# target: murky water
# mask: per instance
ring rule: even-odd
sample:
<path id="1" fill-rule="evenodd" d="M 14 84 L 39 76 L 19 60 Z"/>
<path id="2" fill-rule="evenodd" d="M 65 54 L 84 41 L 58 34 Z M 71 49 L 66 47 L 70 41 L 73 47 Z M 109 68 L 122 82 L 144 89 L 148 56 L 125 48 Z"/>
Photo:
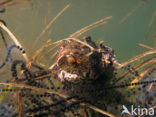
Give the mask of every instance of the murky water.
<path id="1" fill-rule="evenodd" d="M 156 48 L 156 37 L 154 40 L 154 36 L 156 35 L 156 0 L 97 0 L 67 0 L 32 0 L 23 4 L 19 4 L 6 7 L 6 12 L 0 14 L 0 19 L 2 19 L 6 22 L 8 27 L 18 39 L 21 43 L 26 51 L 29 58 L 31 58 L 38 49 L 45 43 L 49 40 L 56 41 L 63 39 L 67 37 L 75 32 L 80 29 L 94 22 L 109 16 L 112 16 L 112 20 L 108 20 L 108 23 L 99 26 L 83 34 L 80 38 L 81 38 L 87 35 L 91 36 L 93 41 L 94 39 L 98 44 L 100 40 L 104 40 L 104 44 L 114 49 L 117 60 L 121 63 L 128 60 L 133 57 L 147 50 L 147 49 L 141 47 L 137 44 L 142 43 L 148 45 L 153 48 Z M 10 64 L 6 64 L 8 65 L 0 71 L 0 76 L 1 82 L 5 81 L 11 77 Z M 41 33 L 45 28 L 66 5 L 70 4 L 70 7 L 57 19 L 41 37 L 40 36 Z M 3 62 L 6 54 L 6 50 L 2 41 L 0 41 L 0 62 Z M 18 51 L 13 51 L 13 58 L 17 58 L 21 57 Z M 44 65 L 47 67 L 51 66 L 50 62 Z M 7 38 L 7 41 L 11 46 L 12 42 Z M 48 58 L 44 58 L 47 62 Z M 40 38 L 36 43 L 39 36 Z M 5 34 L 6 38 L 7 36 L 6 32 Z M 14 0 L 12 1 L 18 1 Z"/>
<path id="2" fill-rule="evenodd" d="M 130 58 L 140 53 L 140 48 L 137 43 L 142 43 L 148 30 L 148 26 L 152 18 L 152 16 L 155 11 L 155 3 L 156 1 L 152 0 L 140 0 L 136 1 L 122 0 L 117 1 L 109 0 L 110 1 L 104 0 L 97 1 L 93 0 L 66 1 L 44 0 L 32 0 L 31 2 L 19 5 L 12 6 L 7 8 L 5 13 L 1 15 L 1 19 L 4 19 L 7 23 L 10 29 L 24 46 L 31 58 L 32 52 L 28 48 L 32 48 L 32 44 L 46 26 L 57 14 L 60 11 L 68 4 L 71 3 L 70 9 L 68 9 L 61 15 L 40 40 L 37 45 L 37 47 L 33 47 L 35 51 L 39 47 L 45 42 L 50 39 L 57 40 L 67 37 L 71 34 L 84 27 L 96 21 L 108 16 L 114 16 L 108 23 L 91 30 L 83 35 L 83 36 L 87 35 L 91 35 L 93 39 L 97 41 L 104 40 L 106 45 L 110 46 L 114 49 L 117 56 L 118 60 L 125 61 Z M 155 31 L 155 22 L 153 22 L 150 33 L 149 32 L 148 38 L 144 43 L 148 45 L 152 46 L 153 42 L 153 38 Z"/>

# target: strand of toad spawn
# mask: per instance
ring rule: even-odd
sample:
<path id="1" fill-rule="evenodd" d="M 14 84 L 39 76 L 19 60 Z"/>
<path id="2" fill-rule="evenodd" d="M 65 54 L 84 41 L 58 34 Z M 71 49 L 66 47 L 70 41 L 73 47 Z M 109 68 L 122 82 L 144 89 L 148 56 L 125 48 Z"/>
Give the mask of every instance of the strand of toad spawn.
<path id="1" fill-rule="evenodd" d="M 1 28 L 6 31 L 13 41 L 14 41 L 15 45 L 11 46 L 9 50 L 8 48 L 8 51 L 7 56 L 5 60 L 0 67 L 0 69 L 4 67 L 6 64 L 11 55 L 11 53 L 12 49 L 16 47 L 18 49 L 23 52 L 22 53 L 22 54 L 26 61 L 28 61 L 28 58 L 25 52 L 25 51 L 21 45 L 18 41 L 17 39 L 12 33 L 5 25 L 5 22 L 2 20 L 1 19 L 0 26 Z M 7 94 L 6 90 L 4 94 L 5 94 L 4 96 L 3 94 L 0 98 L 1 102 L 3 100 L 6 94 Z M 9 89 L 12 87 L 10 86 L 7 88 Z M 4 39 L 3 36 L 2 39 Z"/>
<path id="2" fill-rule="evenodd" d="M 8 28 L 1 22 L 0 23 L 0 27 L 7 32 L 10 37 L 14 42 L 18 49 L 20 49 L 22 52 L 22 54 L 25 60 L 28 61 L 28 58 L 25 52 L 25 51 L 22 46 L 18 40 Z"/>

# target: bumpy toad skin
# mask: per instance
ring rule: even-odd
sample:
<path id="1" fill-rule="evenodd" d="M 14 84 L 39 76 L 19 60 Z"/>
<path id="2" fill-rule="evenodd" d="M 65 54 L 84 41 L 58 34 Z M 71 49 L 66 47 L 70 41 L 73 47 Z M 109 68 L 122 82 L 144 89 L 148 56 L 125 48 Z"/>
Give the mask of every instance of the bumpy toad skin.
<path id="1" fill-rule="evenodd" d="M 61 44 L 60 47 L 58 54 L 58 58 L 57 71 L 55 76 L 62 82 L 66 81 L 73 82 L 77 82 L 82 81 L 86 79 L 96 79 L 104 72 L 107 67 L 112 66 L 113 68 L 113 64 L 120 64 L 116 61 L 113 49 L 104 45 L 102 44 L 104 43 L 100 43 L 100 46 L 98 47 L 95 42 L 92 41 L 90 36 L 87 36 L 81 39 L 82 41 L 83 42 L 89 45 L 94 48 L 94 51 L 93 51 L 87 46 L 83 44 L 73 40 L 71 41 L 66 41 Z"/>

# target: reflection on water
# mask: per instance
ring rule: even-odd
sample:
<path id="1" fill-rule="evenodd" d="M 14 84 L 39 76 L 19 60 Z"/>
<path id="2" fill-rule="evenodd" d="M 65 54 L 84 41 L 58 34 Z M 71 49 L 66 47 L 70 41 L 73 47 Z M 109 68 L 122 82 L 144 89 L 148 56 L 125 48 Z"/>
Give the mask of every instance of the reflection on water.
<path id="1" fill-rule="evenodd" d="M 19 0 L 20 1 L 26 1 L 18 4 L 10 4 L 18 2 L 18 0 L 9 1 L 0 7 L 1 10 L 5 6 L 5 12 L 0 14 L 0 19 L 5 21 L 8 27 L 18 39 L 26 51 L 28 58 L 32 58 L 36 51 L 49 40 L 53 42 L 66 38 L 78 30 L 99 20 L 109 16 L 114 17 L 107 23 L 99 26 L 87 32 L 80 36 L 80 39 L 89 34 L 95 42 L 99 43 L 100 39 L 104 41 L 104 44 L 114 49 L 118 61 L 122 63 L 143 52 L 149 50 L 148 47 L 141 47 L 137 44 L 142 43 L 148 45 L 153 53 L 156 40 L 155 36 L 156 24 L 156 10 L 155 8 L 156 0 L 120 0 L 116 1 L 112 0 L 84 0 L 75 1 L 73 0 L 66 1 L 44 0 Z M 19 93 L 20 88 L 11 86 L 9 93 L 5 93 L 7 90 L 2 91 L 0 101 L 1 99 L 1 108 L 0 110 L 1 116 L 7 116 L 12 115 L 17 116 L 21 112 L 20 100 L 20 95 L 24 95 L 22 101 L 23 111 L 28 115 L 28 113 L 36 113 L 36 116 L 47 116 L 48 111 L 53 109 L 56 116 L 85 116 L 97 115 L 88 108 L 82 109 L 76 109 L 80 107 L 76 105 L 71 106 L 70 99 L 65 100 L 60 96 L 50 94 L 44 89 L 42 93 L 37 91 L 40 89 L 30 90 L 25 90 L 23 94 Z M 131 66 L 127 66 L 117 71 L 116 79 L 111 81 L 120 84 L 129 83 L 134 80 L 134 77 L 138 77 L 138 74 L 142 75 L 146 73 L 144 70 L 149 73 L 142 80 L 155 80 L 155 59 L 153 54 L 144 59 L 139 59 L 139 61 L 132 63 Z M 125 89 L 121 88 L 114 95 L 120 96 L 121 91 L 123 96 L 127 96 L 129 104 L 130 103 L 149 107 L 155 105 L 154 98 L 155 94 L 154 85 L 148 85 L 144 85 L 133 89 L 129 88 Z M 21 53 L 16 49 L 12 51 L 11 59 L 0 71 L 0 82 L 10 82 L 12 79 L 12 73 L 11 68 L 12 64 L 11 60 L 24 60 Z M 116 113 L 116 107 L 119 111 L 121 108 L 116 99 L 109 101 L 108 98 L 113 98 L 110 92 L 116 92 L 113 88 L 109 93 L 107 92 L 105 97 L 106 103 L 96 101 L 93 105 L 101 107 L 104 111 L 106 109 L 112 113 Z M 58 48 L 54 49 L 49 55 L 50 47 L 41 52 L 36 62 L 39 65 L 47 69 L 53 62 L 50 58 Z M 57 91 L 61 92 L 60 86 L 58 81 L 52 78 L 48 78 L 47 80 L 37 81 L 36 84 L 30 84 L 30 85 L 42 88 L 54 89 Z M 3 63 L 8 53 L 3 41 L 0 41 L 0 63 Z M 3 31 L 7 43 L 9 48 L 14 43 L 9 37 L 7 33 Z M 123 73 L 128 71 L 131 72 L 129 76 L 124 77 L 119 83 L 115 81 L 121 78 Z M 131 71 L 132 66 L 136 67 L 137 63 L 139 66 L 137 72 Z M 61 14 L 60 12 L 67 4 L 71 6 Z M 64 114 L 65 109 L 61 107 L 68 108 L 70 111 Z M 147 62 L 150 63 L 145 65 L 145 60 L 152 58 L 152 59 Z M 59 16 L 55 22 L 50 25 L 56 17 L 58 14 Z M 35 71 L 39 68 L 31 68 L 30 71 Z M 17 73 L 20 77 L 20 70 L 21 68 L 17 66 L 19 73 Z M 147 93 L 151 86 L 152 89 L 148 95 Z M 60 109 L 62 113 L 55 113 Z M 60 100 L 64 100 L 64 103 L 61 103 Z M 1 0 L 0 2 L 6 1 L 8 0 Z M 149 100 L 153 100 L 152 102 L 148 102 Z M 54 104 L 57 102 L 62 104 Z M 56 108 L 51 109 L 56 105 Z M 16 99 L 14 103 L 11 102 Z M 110 104 L 108 103 L 113 103 L 114 105 Z M 14 110 L 11 108 L 17 108 Z M 29 94 L 30 91 L 32 95 Z M 122 95 L 119 100 L 121 99 Z"/>

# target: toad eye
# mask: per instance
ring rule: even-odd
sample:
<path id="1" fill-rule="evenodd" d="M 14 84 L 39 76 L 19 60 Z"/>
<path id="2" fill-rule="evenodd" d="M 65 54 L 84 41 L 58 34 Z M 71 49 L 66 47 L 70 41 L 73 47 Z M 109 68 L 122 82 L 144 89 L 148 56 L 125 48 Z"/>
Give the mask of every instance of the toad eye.
<path id="1" fill-rule="evenodd" d="M 79 65 L 83 64 L 81 63 L 83 62 L 79 59 L 75 62 Z"/>
<path id="2" fill-rule="evenodd" d="M 74 63 L 75 61 L 74 57 L 71 57 L 71 56 L 67 58 L 67 61 L 70 63 Z"/>

